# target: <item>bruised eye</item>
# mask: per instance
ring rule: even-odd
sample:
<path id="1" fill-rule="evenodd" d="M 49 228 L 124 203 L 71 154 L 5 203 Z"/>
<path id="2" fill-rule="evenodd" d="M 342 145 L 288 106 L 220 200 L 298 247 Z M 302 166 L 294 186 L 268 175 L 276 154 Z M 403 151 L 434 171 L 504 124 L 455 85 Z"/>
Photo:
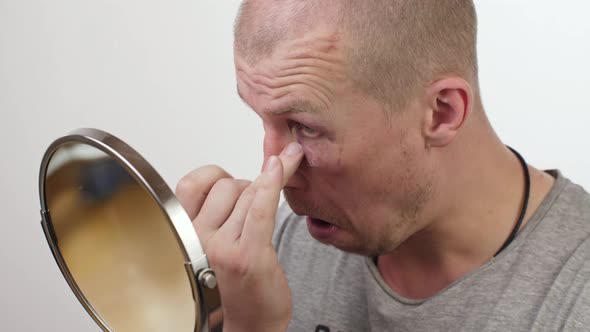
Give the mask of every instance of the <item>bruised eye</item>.
<path id="1" fill-rule="evenodd" d="M 320 132 L 317 130 L 300 123 L 296 122 L 292 122 L 292 129 L 296 132 L 294 133 L 299 134 L 307 138 L 316 138 L 320 136 Z"/>

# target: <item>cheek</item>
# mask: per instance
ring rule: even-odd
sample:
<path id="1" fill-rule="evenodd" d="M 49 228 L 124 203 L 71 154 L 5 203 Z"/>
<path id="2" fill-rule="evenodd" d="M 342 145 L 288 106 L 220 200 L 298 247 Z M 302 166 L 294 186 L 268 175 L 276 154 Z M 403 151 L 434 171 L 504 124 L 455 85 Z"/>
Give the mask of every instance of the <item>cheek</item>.
<path id="1" fill-rule="evenodd" d="M 306 166 L 313 168 L 321 168 L 327 170 L 334 170 L 338 168 L 340 163 L 339 149 L 335 146 L 326 143 L 318 142 L 313 142 L 302 140 L 298 140 L 302 146 L 305 158 Z"/>
<path id="2" fill-rule="evenodd" d="M 321 165 L 320 160 L 320 153 L 319 153 L 317 145 L 309 144 L 302 144 L 306 162 L 307 162 L 307 166 L 312 167 L 318 167 Z"/>

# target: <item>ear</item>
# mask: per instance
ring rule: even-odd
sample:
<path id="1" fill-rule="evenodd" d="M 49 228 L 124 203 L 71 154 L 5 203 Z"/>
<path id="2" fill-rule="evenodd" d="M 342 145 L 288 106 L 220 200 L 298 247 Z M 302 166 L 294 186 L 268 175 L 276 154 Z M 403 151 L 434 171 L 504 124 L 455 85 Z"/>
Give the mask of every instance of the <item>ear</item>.
<path id="1" fill-rule="evenodd" d="M 426 114 L 423 129 L 423 134 L 425 141 L 427 147 L 442 147 L 451 143 L 457 135 L 464 124 L 472 109 L 473 97 L 473 93 L 471 87 L 466 81 L 459 77 L 449 77 L 437 81 L 431 84 L 426 93 L 426 100 L 429 110 Z"/>

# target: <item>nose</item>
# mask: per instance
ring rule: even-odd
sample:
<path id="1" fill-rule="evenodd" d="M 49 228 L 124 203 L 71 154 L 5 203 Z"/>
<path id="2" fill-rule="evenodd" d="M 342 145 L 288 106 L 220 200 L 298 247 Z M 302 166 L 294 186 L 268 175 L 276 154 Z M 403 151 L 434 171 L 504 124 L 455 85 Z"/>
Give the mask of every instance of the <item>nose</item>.
<path id="1" fill-rule="evenodd" d="M 287 145 L 296 140 L 291 133 L 287 134 L 270 126 L 265 126 L 265 132 L 263 146 L 264 158 L 262 168 L 261 170 L 263 170 L 271 155 L 279 155 Z M 304 181 L 298 169 L 287 182 L 285 186 L 293 188 L 303 188 Z"/>
<path id="2" fill-rule="evenodd" d="M 270 156 L 275 155 L 279 155 L 282 151 L 293 139 L 288 135 L 282 135 L 278 132 L 270 128 L 265 128 L 265 132 L 263 144 L 263 149 L 264 157 L 262 167 L 263 170 Z"/>

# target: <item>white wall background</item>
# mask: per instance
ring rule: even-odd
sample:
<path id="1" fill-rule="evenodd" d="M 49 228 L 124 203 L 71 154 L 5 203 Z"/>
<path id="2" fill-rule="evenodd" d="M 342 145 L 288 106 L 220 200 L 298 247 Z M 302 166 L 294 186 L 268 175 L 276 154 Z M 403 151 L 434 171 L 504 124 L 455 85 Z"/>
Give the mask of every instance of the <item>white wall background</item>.
<path id="1" fill-rule="evenodd" d="M 68 288 L 53 260 L 39 225 L 37 181 L 39 163 L 45 149 L 52 140 L 78 127 L 96 127 L 112 132 L 140 151 L 172 186 L 193 167 L 209 163 L 219 164 L 239 177 L 254 178 L 260 166 L 262 130 L 258 120 L 236 97 L 232 58 L 232 22 L 240 1 L 186 0 L 151 1 L 85 0 L 0 0 L 0 208 L 0 331 L 99 331 Z M 590 189 L 590 145 L 586 129 L 590 121 L 590 19 L 590 2 L 583 0 L 478 0 L 477 4 L 480 21 L 480 56 L 481 82 L 486 109 L 501 137 L 525 156 L 530 163 L 543 168 L 559 168 L 572 179 Z"/>

